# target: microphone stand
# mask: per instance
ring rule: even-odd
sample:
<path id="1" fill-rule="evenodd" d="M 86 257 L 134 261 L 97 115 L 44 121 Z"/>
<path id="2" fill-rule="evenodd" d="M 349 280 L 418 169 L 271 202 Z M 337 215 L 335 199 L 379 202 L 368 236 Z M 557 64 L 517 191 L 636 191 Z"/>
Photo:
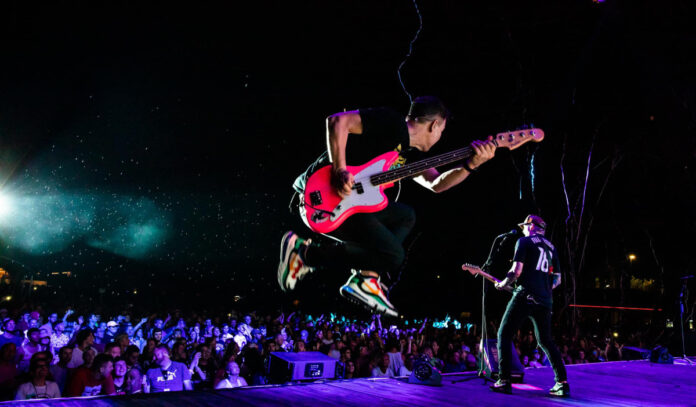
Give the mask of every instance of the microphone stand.
<path id="1" fill-rule="evenodd" d="M 480 359 L 479 368 L 476 376 L 469 377 L 462 379 L 452 381 L 453 384 L 469 380 L 473 378 L 480 378 L 484 379 L 484 382 L 496 382 L 487 376 L 483 367 L 490 363 L 490 356 L 489 356 L 485 345 L 488 340 L 486 315 L 485 311 L 486 286 L 486 279 L 481 278 L 482 284 L 482 291 L 481 296 L 482 300 L 481 325 L 481 340 L 479 344 L 480 352 Z M 482 266 L 481 269 L 488 273 L 491 266 L 492 266 L 494 259 L 498 257 L 502 243 L 513 234 L 512 232 L 499 235 L 495 238 L 491 246 L 487 259 Z"/>
<path id="2" fill-rule="evenodd" d="M 686 356 L 685 346 L 684 323 L 684 313 L 687 289 L 687 278 L 691 278 L 689 277 L 685 278 L 682 278 L 682 286 L 681 291 L 679 296 L 680 314 L 681 342 L 682 340 L 682 358 L 690 364 L 688 365 L 694 365 L 694 362 Z"/>

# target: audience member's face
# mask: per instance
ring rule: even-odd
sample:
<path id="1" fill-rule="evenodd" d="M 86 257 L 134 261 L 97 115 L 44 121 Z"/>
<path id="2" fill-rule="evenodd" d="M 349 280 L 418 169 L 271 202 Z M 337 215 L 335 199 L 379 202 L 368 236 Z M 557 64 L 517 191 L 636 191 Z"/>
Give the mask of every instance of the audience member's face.
<path id="1" fill-rule="evenodd" d="M 222 333 L 227 334 L 229 333 L 230 329 L 228 325 L 223 325 L 222 329 Z"/>
<path id="2" fill-rule="evenodd" d="M 95 341 L 95 337 L 94 334 L 90 333 L 91 334 L 87 337 L 86 342 L 87 346 L 91 346 L 94 342 Z"/>
<path id="3" fill-rule="evenodd" d="M 140 353 L 138 352 L 131 352 L 128 356 L 128 364 L 132 366 L 136 364 L 137 364 Z"/>
<path id="4" fill-rule="evenodd" d="M 108 361 L 102 365 L 99 371 L 102 376 L 102 377 L 106 377 L 110 375 L 112 373 L 113 369 L 113 363 L 112 361 Z"/>
<path id="5" fill-rule="evenodd" d="M 239 365 L 235 362 L 229 362 L 227 366 L 227 373 L 231 376 L 238 376 L 240 372 L 240 370 Z"/>
<path id="6" fill-rule="evenodd" d="M 30 319 L 29 324 L 28 322 L 29 328 L 38 328 L 38 321 L 35 319 Z"/>
<path id="7" fill-rule="evenodd" d="M 39 343 L 41 336 L 40 331 L 34 331 L 31 333 L 29 338 L 32 343 L 37 344 Z"/>
<path id="8" fill-rule="evenodd" d="M 111 355 L 113 359 L 120 357 L 121 353 L 121 350 L 119 346 L 113 346 L 109 351 L 109 355 Z"/>
<path id="9" fill-rule="evenodd" d="M 59 354 L 59 358 L 60 362 L 65 364 L 66 363 L 70 362 L 72 358 L 73 350 L 72 348 L 69 348 L 65 347 L 67 348 L 62 348 Z"/>
<path id="10" fill-rule="evenodd" d="M 43 339 L 43 337 L 48 337 L 49 335 L 49 333 L 47 329 L 42 328 L 41 330 L 40 328 L 40 335 Z"/>
<path id="11" fill-rule="evenodd" d="M 126 329 L 126 333 L 128 336 L 129 337 L 133 337 L 134 333 L 134 330 L 132 325 L 128 325 Z"/>
<path id="12" fill-rule="evenodd" d="M 57 321 L 58 317 L 56 313 L 54 313 L 49 316 L 48 321 L 52 323 L 53 324 Z"/>
<path id="13" fill-rule="evenodd" d="M 10 332 L 14 332 L 16 327 L 14 320 L 10 319 L 8 319 L 5 323 L 5 330 Z"/>
<path id="14" fill-rule="evenodd" d="M 160 348 L 156 348 L 154 352 L 154 358 L 157 364 L 160 366 L 164 365 L 165 363 L 169 361 L 169 355 L 166 349 Z"/>
<path id="15" fill-rule="evenodd" d="M 162 337 L 162 331 L 156 331 L 155 333 L 154 331 L 153 337 L 157 342 L 161 341 Z"/>
<path id="16" fill-rule="evenodd" d="M 252 320 L 251 316 L 248 315 L 244 317 L 244 322 L 248 325 L 250 325 L 252 321 Z"/>
<path id="17" fill-rule="evenodd" d="M 213 329 L 213 334 L 215 337 L 219 337 L 221 334 L 221 332 L 219 328 L 215 327 Z"/>
<path id="18" fill-rule="evenodd" d="M 132 394 L 137 392 L 141 390 L 142 382 L 140 373 L 138 369 L 131 369 L 128 373 L 126 377 L 127 393 Z"/>
<path id="19" fill-rule="evenodd" d="M 353 362 L 352 361 L 348 361 L 346 365 L 346 370 L 349 372 L 353 373 L 355 370 L 355 366 Z"/>
<path id="20" fill-rule="evenodd" d="M 36 362 L 36 369 L 33 373 L 33 377 L 38 378 L 46 378 L 49 372 L 49 366 L 47 361 L 42 360 Z"/>
<path id="21" fill-rule="evenodd" d="M 65 329 L 65 325 L 63 322 L 59 322 L 59 323 L 55 325 L 54 330 L 58 335 L 62 334 Z"/>
<path id="22" fill-rule="evenodd" d="M 154 326 L 159 329 L 162 329 L 163 327 L 163 320 L 159 319 L 156 319 L 154 323 Z"/>
<path id="23" fill-rule="evenodd" d="M 83 354 L 83 360 L 85 364 L 89 366 L 93 361 L 96 355 L 96 351 L 92 348 L 89 349 L 84 351 Z"/>
<path id="24" fill-rule="evenodd" d="M 126 360 L 118 360 L 114 365 L 114 375 L 117 377 L 124 377 L 127 372 L 127 365 L 125 361 Z"/>

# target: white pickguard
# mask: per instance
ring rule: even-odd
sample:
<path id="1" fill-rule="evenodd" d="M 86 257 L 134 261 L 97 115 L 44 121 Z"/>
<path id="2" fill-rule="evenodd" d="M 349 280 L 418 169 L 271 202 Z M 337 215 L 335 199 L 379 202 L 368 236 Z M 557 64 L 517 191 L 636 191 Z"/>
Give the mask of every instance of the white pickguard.
<path id="1" fill-rule="evenodd" d="M 353 189 L 350 195 L 343 199 L 337 208 L 333 210 L 334 216 L 330 216 L 332 220 L 336 219 L 347 210 L 356 206 L 373 206 L 381 203 L 386 199 L 381 192 L 379 186 L 372 185 L 369 178 L 373 175 L 382 172 L 387 160 L 380 160 L 375 162 L 358 173 L 354 175 L 355 184 L 362 183 L 363 193 L 358 193 L 357 189 Z"/>

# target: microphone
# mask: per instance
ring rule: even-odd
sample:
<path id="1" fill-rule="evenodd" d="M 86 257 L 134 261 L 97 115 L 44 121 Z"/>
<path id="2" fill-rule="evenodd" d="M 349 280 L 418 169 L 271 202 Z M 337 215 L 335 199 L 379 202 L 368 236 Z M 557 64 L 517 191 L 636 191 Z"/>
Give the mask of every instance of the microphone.
<path id="1" fill-rule="evenodd" d="M 499 235 L 498 234 L 498 238 L 499 238 L 503 237 L 506 238 L 518 235 L 521 232 L 517 229 L 514 229 L 510 231 Z"/>

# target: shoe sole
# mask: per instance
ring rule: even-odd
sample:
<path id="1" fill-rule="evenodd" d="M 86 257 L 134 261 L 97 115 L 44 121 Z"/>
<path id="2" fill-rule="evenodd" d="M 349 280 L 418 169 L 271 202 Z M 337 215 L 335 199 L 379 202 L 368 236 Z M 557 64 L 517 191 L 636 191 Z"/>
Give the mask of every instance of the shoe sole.
<path id="1" fill-rule="evenodd" d="M 297 236 L 291 231 L 286 232 L 281 241 L 280 250 L 280 260 L 277 273 L 278 282 L 283 292 L 287 292 L 288 288 L 286 284 L 286 280 L 288 272 L 289 261 Z"/>
<path id="2" fill-rule="evenodd" d="M 570 393 L 561 394 L 549 393 L 549 396 L 553 397 L 562 398 L 566 398 L 570 397 Z"/>
<path id="3" fill-rule="evenodd" d="M 389 316 L 398 317 L 398 313 L 395 311 L 376 303 L 372 305 L 352 288 L 348 286 L 342 286 L 339 290 L 340 295 L 349 301 L 370 311 L 382 314 Z"/>

